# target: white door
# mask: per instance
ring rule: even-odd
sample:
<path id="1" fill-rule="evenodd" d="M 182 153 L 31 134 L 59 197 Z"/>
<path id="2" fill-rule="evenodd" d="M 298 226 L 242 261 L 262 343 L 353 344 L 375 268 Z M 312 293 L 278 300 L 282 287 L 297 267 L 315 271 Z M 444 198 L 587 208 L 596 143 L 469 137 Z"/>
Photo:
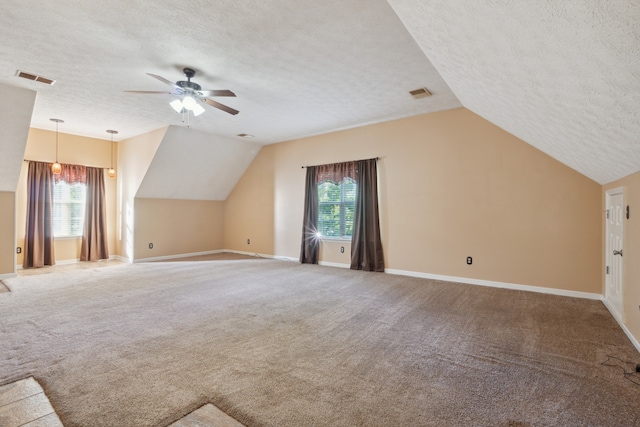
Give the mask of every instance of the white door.
<path id="1" fill-rule="evenodd" d="M 610 306 L 614 311 L 620 321 L 623 319 L 622 293 L 623 277 L 623 229 L 625 213 L 623 203 L 623 191 L 620 187 L 619 189 L 607 191 L 606 198 L 606 281 L 605 297 Z"/>

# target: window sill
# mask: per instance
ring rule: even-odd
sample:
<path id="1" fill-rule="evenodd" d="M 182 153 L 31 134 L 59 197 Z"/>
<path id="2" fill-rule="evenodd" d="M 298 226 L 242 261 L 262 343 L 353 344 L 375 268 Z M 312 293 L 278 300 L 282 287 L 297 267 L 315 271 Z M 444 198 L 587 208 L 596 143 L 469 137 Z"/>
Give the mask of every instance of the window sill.
<path id="1" fill-rule="evenodd" d="M 352 239 L 347 237 L 348 238 L 334 237 L 326 237 L 324 236 L 320 238 L 321 241 L 325 241 L 332 242 L 332 241 L 339 242 L 351 242 Z"/>
<path id="2" fill-rule="evenodd" d="M 65 236 L 55 237 L 54 235 L 54 240 L 73 240 L 82 239 L 82 236 Z"/>

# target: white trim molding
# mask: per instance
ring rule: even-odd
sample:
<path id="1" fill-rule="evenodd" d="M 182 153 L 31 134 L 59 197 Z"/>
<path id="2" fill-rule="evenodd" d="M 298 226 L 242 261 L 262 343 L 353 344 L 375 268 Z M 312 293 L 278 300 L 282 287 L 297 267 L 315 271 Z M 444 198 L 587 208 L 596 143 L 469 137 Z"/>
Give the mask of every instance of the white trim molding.
<path id="1" fill-rule="evenodd" d="M 622 319 L 618 313 L 613 308 L 608 301 L 603 295 L 601 300 L 618 324 L 622 329 L 628 338 L 634 346 L 639 353 L 640 351 L 640 342 L 635 338 L 631 332 L 624 323 Z"/>
<path id="2" fill-rule="evenodd" d="M 13 278 L 17 277 L 17 273 L 13 272 L 15 273 L 12 273 L 0 274 L 0 280 L 10 279 Z"/>
<path id="3" fill-rule="evenodd" d="M 152 257 L 135 259 L 129 262 L 137 263 L 154 261 L 158 261 L 183 258 L 216 254 L 221 253 L 226 251 L 221 249 L 219 250 L 215 250 L 198 252 L 190 253 L 177 254 L 164 256 Z"/>
<path id="4" fill-rule="evenodd" d="M 515 284 L 477 279 L 441 275 L 393 269 L 385 269 L 385 273 L 437 280 L 490 287 L 525 291 L 550 294 L 564 296 L 596 300 L 602 300 L 602 294 L 584 292 L 542 287 L 529 285 Z"/>

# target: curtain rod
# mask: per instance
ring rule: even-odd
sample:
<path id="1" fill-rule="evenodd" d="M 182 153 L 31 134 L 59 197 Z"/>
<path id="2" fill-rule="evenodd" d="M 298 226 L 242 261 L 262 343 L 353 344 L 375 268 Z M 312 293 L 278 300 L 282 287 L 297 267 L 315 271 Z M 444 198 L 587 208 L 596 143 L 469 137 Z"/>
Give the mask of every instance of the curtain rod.
<path id="1" fill-rule="evenodd" d="M 301 166 L 302 169 L 317 166 L 321 166 L 319 165 L 310 165 L 306 166 Z M 376 158 L 366 159 L 361 159 L 364 160 L 369 160 L 373 159 L 378 160 L 381 158 L 379 157 L 374 157 Z M 346 162 L 337 162 L 340 163 L 346 163 L 349 161 L 344 161 Z"/>
<path id="2" fill-rule="evenodd" d="M 83 165 L 79 165 L 71 164 L 77 166 L 81 166 L 97 168 L 107 170 L 111 168 L 103 167 L 93 166 Z M 32 162 L 30 161 L 45 163 L 51 163 L 51 162 L 36 160 L 23 159 L 24 162 Z"/>

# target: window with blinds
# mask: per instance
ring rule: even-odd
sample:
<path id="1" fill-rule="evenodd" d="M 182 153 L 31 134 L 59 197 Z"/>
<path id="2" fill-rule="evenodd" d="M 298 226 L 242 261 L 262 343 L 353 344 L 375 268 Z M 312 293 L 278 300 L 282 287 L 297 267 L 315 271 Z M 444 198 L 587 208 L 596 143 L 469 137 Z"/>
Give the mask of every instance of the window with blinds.
<path id="1" fill-rule="evenodd" d="M 328 181 L 318 184 L 318 230 L 323 238 L 346 239 L 351 239 L 352 234 L 357 183 L 350 178 L 346 178 L 338 184 Z"/>
<path id="2" fill-rule="evenodd" d="M 60 181 L 54 184 L 53 191 L 53 229 L 54 237 L 58 238 L 71 237 L 79 237 L 83 235 L 86 194 L 86 185 L 82 183 L 69 184 L 63 181 Z"/>

